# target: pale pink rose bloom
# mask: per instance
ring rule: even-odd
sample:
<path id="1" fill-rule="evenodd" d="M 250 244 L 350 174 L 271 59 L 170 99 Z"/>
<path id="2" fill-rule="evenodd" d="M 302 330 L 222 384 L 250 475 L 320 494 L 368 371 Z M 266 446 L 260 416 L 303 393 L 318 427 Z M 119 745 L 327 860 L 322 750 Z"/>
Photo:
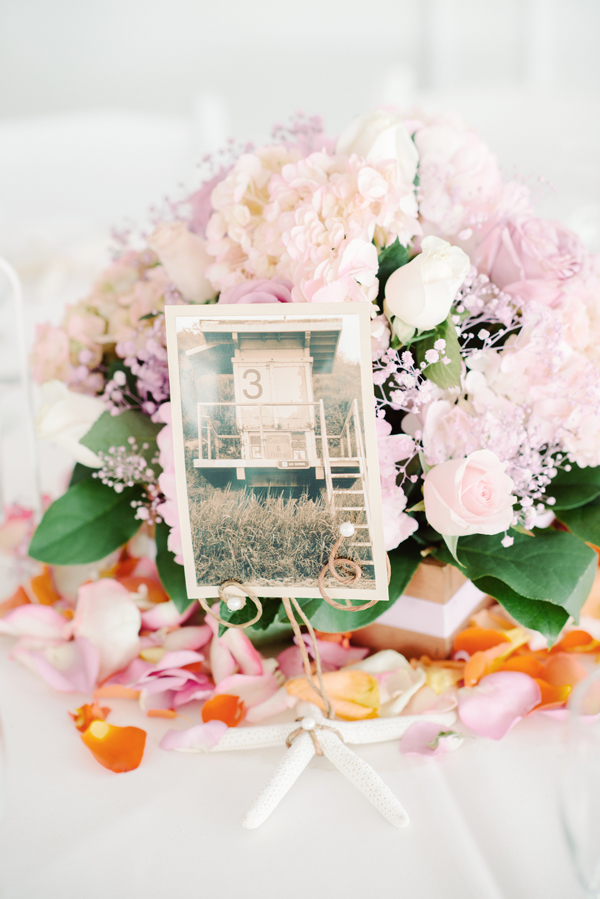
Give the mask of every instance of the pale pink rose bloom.
<path id="1" fill-rule="evenodd" d="M 445 115 L 432 119 L 429 123 L 415 122 L 414 140 L 420 157 L 418 195 L 420 216 L 426 221 L 426 233 L 455 235 L 467 228 L 475 228 L 493 212 L 501 193 L 502 181 L 497 159 L 477 133 L 469 128 L 456 116 Z"/>
<path id="2" fill-rule="evenodd" d="M 199 236 L 188 230 L 187 226 L 180 221 L 158 223 L 148 240 L 148 244 L 155 253 L 166 270 L 169 277 L 186 300 L 196 303 L 202 303 L 214 297 L 216 292 L 206 276 L 206 271 L 212 260 L 207 252 L 205 241 Z"/>
<path id="3" fill-rule="evenodd" d="M 585 255 L 584 247 L 577 235 L 561 224 L 536 217 L 530 212 L 525 212 L 498 222 L 491 230 L 480 252 L 490 279 L 504 291 L 526 302 L 534 302 L 553 307 L 557 306 L 563 297 L 565 288 L 570 280 L 582 271 Z"/>
<path id="4" fill-rule="evenodd" d="M 69 354 L 70 346 L 69 339 L 64 329 L 46 322 L 41 324 L 37 324 L 34 345 L 30 360 L 34 379 L 39 384 L 52 380 L 68 381 L 71 369 Z"/>
<path id="5" fill-rule="evenodd" d="M 292 302 L 292 293 L 293 286 L 292 282 L 286 279 L 276 278 L 272 279 L 264 279 L 250 280 L 227 289 L 221 293 L 218 302 L 227 304 L 248 303 L 285 303 Z"/>
<path id="6" fill-rule="evenodd" d="M 429 524 L 444 536 L 462 536 L 472 534 L 496 534 L 508 530 L 514 514 L 512 507 L 516 499 L 512 494 L 513 482 L 505 473 L 506 464 L 501 462 L 491 450 L 478 450 L 465 458 L 448 461 L 435 466 L 426 474 L 424 481 L 424 493 L 425 511 Z"/>

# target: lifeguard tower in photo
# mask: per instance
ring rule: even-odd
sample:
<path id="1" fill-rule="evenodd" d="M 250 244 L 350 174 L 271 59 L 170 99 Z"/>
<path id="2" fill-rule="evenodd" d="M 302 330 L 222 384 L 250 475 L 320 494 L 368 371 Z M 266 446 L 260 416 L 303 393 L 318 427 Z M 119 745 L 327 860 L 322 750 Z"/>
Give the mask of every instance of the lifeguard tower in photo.
<path id="1" fill-rule="evenodd" d="M 330 507 L 339 521 L 352 520 L 356 529 L 356 541 L 350 544 L 358 549 L 362 564 L 373 565 L 366 463 L 358 399 L 350 400 L 343 424 L 332 431 L 328 428 L 324 400 L 314 398 L 313 374 L 332 374 L 342 328 L 342 319 L 301 321 L 280 319 L 276 321 L 200 321 L 203 343 L 185 351 L 196 377 L 200 399 L 197 405 L 198 456 L 192 463 L 213 486 L 245 485 L 260 492 L 266 489 L 292 496 L 307 492 L 315 498 L 324 490 Z M 233 400 L 218 400 L 220 376 L 233 375 Z M 360 391 L 360 378 L 357 384 L 357 396 Z"/>

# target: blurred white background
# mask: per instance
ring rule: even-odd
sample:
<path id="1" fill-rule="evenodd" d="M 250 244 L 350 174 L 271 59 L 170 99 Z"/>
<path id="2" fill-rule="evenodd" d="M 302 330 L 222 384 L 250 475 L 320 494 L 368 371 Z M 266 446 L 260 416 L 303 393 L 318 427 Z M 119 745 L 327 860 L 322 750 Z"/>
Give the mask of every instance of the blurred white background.
<path id="1" fill-rule="evenodd" d="M 59 318 L 64 304 L 80 297 L 106 257 L 110 227 L 131 221 L 143 223 L 148 206 L 199 182 L 198 160 L 230 138 L 265 141 L 274 122 L 285 121 L 299 108 L 324 115 L 329 132 L 336 133 L 352 116 L 382 103 L 457 111 L 490 142 L 507 174 L 546 180 L 539 187 L 541 213 L 562 219 L 578 232 L 592 251 L 600 248 L 600 0 L 287 0 L 0 0 L 0 252 L 15 265 L 24 281 L 30 327 L 35 319 Z M 14 382 L 16 363 L 12 322 L 4 285 L 0 283 L 0 385 Z M 0 411 L 6 433 L 14 416 L 0 395 Z"/>

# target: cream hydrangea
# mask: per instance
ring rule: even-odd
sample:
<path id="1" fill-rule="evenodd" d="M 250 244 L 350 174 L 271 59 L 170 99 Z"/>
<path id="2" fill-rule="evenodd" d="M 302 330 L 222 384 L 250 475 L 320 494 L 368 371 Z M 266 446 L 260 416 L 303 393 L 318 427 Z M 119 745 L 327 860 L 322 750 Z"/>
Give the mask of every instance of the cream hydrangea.
<path id="1" fill-rule="evenodd" d="M 404 246 L 420 231 L 414 185 L 403 181 L 395 159 L 368 163 L 357 155 L 332 154 L 321 150 L 301 159 L 299 150 L 273 146 L 240 157 L 227 176 L 213 191 L 212 202 L 215 211 L 207 227 L 208 251 L 216 259 L 206 272 L 216 289 L 222 290 L 252 278 L 284 278 L 293 282 L 293 301 L 312 301 L 373 300 L 378 293 L 376 245 L 390 245 L 397 237 Z"/>

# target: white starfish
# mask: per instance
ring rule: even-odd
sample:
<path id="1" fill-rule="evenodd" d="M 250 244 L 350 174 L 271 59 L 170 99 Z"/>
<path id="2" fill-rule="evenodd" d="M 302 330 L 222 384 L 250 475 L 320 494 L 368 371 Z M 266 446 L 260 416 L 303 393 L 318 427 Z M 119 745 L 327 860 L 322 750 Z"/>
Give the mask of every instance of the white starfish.
<path id="1" fill-rule="evenodd" d="M 286 744 L 291 736 L 292 741 L 277 768 L 242 820 L 243 827 L 253 829 L 263 823 L 287 793 L 319 749 L 338 769 L 374 806 L 393 826 L 402 827 L 409 823 L 408 815 L 398 800 L 371 766 L 357 756 L 346 744 L 366 744 L 398 739 L 410 725 L 418 721 L 431 721 L 447 729 L 456 721 L 455 711 L 451 711 L 421 715 L 372 719 L 355 722 L 333 721 L 323 718 L 316 706 L 305 704 L 311 713 L 298 722 L 256 727 L 230 728 L 211 752 L 262 748 Z"/>

